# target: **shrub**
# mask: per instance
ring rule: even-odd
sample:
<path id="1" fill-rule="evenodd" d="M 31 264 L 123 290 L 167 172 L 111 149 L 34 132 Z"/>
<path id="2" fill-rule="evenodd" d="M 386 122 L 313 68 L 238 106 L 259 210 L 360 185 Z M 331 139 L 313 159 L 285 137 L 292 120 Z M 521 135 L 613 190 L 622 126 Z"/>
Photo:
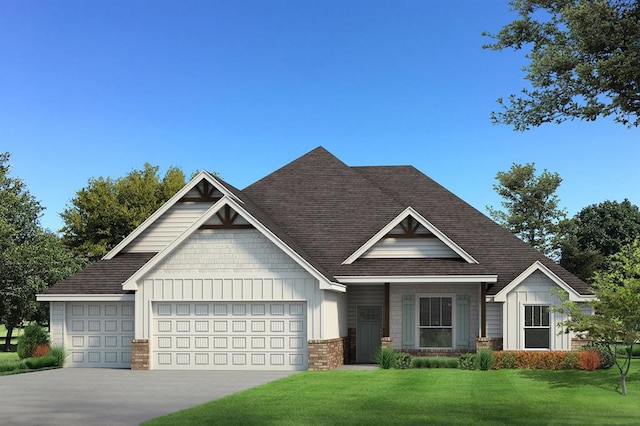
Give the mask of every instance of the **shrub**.
<path id="1" fill-rule="evenodd" d="M 501 368 L 509 369 L 513 369 L 516 368 L 517 364 L 516 354 L 512 352 L 503 352 L 502 354 L 501 365 L 502 363 Z"/>
<path id="2" fill-rule="evenodd" d="M 410 354 L 402 352 L 396 354 L 395 363 L 395 368 L 402 369 L 406 369 L 411 368 L 412 364 L 412 358 Z"/>
<path id="3" fill-rule="evenodd" d="M 39 369 L 56 366 L 57 359 L 54 356 L 49 355 L 35 358 L 29 358 L 24 361 L 25 365 L 30 369 Z"/>
<path id="4" fill-rule="evenodd" d="M 634 357 L 640 357 L 640 344 L 634 344 L 634 345 L 631 351 L 631 356 Z M 629 346 L 625 346 L 624 348 L 624 352 L 625 354 L 629 354 L 630 350 L 630 347 Z"/>
<path id="5" fill-rule="evenodd" d="M 22 359 L 31 357 L 38 344 L 49 344 L 49 338 L 45 329 L 36 324 L 32 324 L 25 327 L 23 334 L 18 338 L 17 349 L 18 356 Z"/>
<path id="6" fill-rule="evenodd" d="M 613 354 L 609 350 L 605 344 L 597 343 L 591 343 L 586 345 L 581 348 L 581 351 L 594 351 L 598 353 L 600 357 L 600 362 L 599 369 L 609 369 L 615 364 L 615 360 Z"/>
<path id="7" fill-rule="evenodd" d="M 66 359 L 66 352 L 63 347 L 59 346 L 53 346 L 50 351 L 50 355 L 56 358 L 56 366 L 61 367 L 63 367 Z"/>
<path id="8" fill-rule="evenodd" d="M 40 357 L 45 356 L 49 354 L 51 349 L 49 345 L 47 344 L 38 344 L 33 351 L 32 355 L 30 356 L 35 357 Z"/>
<path id="9" fill-rule="evenodd" d="M 460 356 L 457 361 L 457 367 L 461 369 L 470 370 L 475 370 L 476 368 L 476 354 L 470 353 L 465 353 L 461 355 Z"/>
<path id="10" fill-rule="evenodd" d="M 383 369 L 389 369 L 395 366 L 396 353 L 394 349 L 389 347 L 385 347 L 380 349 L 376 354 L 374 358 L 376 363 Z"/>
<path id="11" fill-rule="evenodd" d="M 565 355 L 562 367 L 564 369 L 577 369 L 579 366 L 579 358 L 578 353 L 574 352 L 567 352 Z"/>
<path id="12" fill-rule="evenodd" d="M 599 368 L 601 362 L 599 353 L 596 351 L 583 351 L 579 353 L 578 360 L 578 364 L 581 369 L 589 371 L 593 371 Z"/>
<path id="13" fill-rule="evenodd" d="M 24 370 L 28 368 L 25 364 L 24 360 L 11 360 L 13 361 L 8 361 L 0 362 L 0 372 L 6 372 Z"/>
<path id="14" fill-rule="evenodd" d="M 413 357 L 412 364 L 413 368 L 458 368 L 458 359 L 449 357 Z"/>
<path id="15" fill-rule="evenodd" d="M 477 358 L 477 365 L 479 369 L 485 371 L 489 370 L 493 367 L 494 363 L 494 359 L 492 350 L 486 349 L 479 350 L 476 356 Z"/>

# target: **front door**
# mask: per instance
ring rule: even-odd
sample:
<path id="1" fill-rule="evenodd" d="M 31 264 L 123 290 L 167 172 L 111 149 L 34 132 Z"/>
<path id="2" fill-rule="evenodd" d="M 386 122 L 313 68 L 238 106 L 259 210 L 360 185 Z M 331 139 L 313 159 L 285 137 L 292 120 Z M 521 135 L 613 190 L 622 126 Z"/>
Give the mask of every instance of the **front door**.
<path id="1" fill-rule="evenodd" d="M 382 328 L 382 306 L 358 306 L 357 311 L 356 349 L 356 362 L 361 363 L 367 363 L 374 362 L 374 358 L 381 346 Z"/>

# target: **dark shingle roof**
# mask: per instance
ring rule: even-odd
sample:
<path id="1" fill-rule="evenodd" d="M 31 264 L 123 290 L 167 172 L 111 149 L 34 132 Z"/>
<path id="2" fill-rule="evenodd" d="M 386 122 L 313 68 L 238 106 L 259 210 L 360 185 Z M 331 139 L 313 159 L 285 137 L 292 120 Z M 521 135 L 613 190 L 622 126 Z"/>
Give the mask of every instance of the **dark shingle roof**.
<path id="1" fill-rule="evenodd" d="M 80 272 L 56 284 L 45 291 L 44 294 L 124 294 L 129 292 L 122 290 L 122 284 L 132 275 L 153 257 L 156 253 L 123 253 L 109 260 L 101 260 L 90 265 Z"/>

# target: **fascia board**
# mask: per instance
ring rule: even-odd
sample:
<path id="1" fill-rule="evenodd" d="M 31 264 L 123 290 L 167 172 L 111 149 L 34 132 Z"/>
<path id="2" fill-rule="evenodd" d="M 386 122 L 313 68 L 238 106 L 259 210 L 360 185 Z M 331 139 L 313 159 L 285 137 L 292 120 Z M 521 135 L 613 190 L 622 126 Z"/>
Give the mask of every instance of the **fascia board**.
<path id="1" fill-rule="evenodd" d="M 135 295 L 133 294 L 36 294 L 36 301 L 48 302 L 67 301 L 71 302 L 80 301 L 135 301 Z"/>
<path id="2" fill-rule="evenodd" d="M 199 183 L 204 179 L 210 183 L 224 195 L 235 198 L 235 196 L 225 187 L 221 184 L 208 172 L 202 171 L 192 179 L 180 190 L 144 221 L 134 230 L 110 251 L 102 258 L 108 260 L 114 257 L 153 223 L 173 206 Z"/>
<path id="3" fill-rule="evenodd" d="M 494 296 L 494 301 L 499 302 L 506 302 L 508 294 L 512 291 L 534 272 L 539 271 L 546 275 L 546 276 L 558 286 L 567 292 L 571 301 L 578 301 L 582 302 L 592 300 L 594 297 L 580 295 L 563 280 L 541 262 L 540 261 L 536 261 L 501 290 Z"/>
<path id="4" fill-rule="evenodd" d="M 457 254 L 469 263 L 473 263 L 477 264 L 480 263 L 447 236 L 411 207 L 407 207 L 403 212 L 390 222 L 345 260 L 342 264 L 351 264 L 354 262 L 370 249 L 388 233 L 400 223 L 409 216 L 413 217 L 423 226 L 436 236 L 446 245 Z"/>
<path id="5" fill-rule="evenodd" d="M 342 283 L 349 284 L 360 284 L 399 283 L 492 283 L 497 282 L 498 275 L 437 275 L 423 276 L 418 275 L 414 276 L 336 276 L 335 278 Z"/>

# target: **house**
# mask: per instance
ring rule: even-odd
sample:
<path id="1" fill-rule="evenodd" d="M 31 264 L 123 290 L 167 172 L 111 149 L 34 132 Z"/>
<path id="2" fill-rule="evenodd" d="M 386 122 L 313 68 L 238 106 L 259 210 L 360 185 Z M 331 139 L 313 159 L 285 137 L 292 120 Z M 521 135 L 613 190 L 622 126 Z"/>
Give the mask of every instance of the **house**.
<path id="1" fill-rule="evenodd" d="M 586 302 L 592 297 L 586 284 L 524 243 L 412 166 L 348 167 L 321 146 L 240 191 L 207 171 L 199 174 L 101 260 L 37 296 L 39 301 L 50 302 L 51 340 L 68 349 L 68 366 L 146 369 L 187 369 L 324 370 L 348 363 L 369 362 L 381 344 L 414 353 L 459 353 L 485 347 L 509 350 L 572 350 L 572 334 L 559 334 L 555 324 L 564 318 L 548 309 L 558 301 L 554 288 L 565 290 L 572 301 Z"/>

